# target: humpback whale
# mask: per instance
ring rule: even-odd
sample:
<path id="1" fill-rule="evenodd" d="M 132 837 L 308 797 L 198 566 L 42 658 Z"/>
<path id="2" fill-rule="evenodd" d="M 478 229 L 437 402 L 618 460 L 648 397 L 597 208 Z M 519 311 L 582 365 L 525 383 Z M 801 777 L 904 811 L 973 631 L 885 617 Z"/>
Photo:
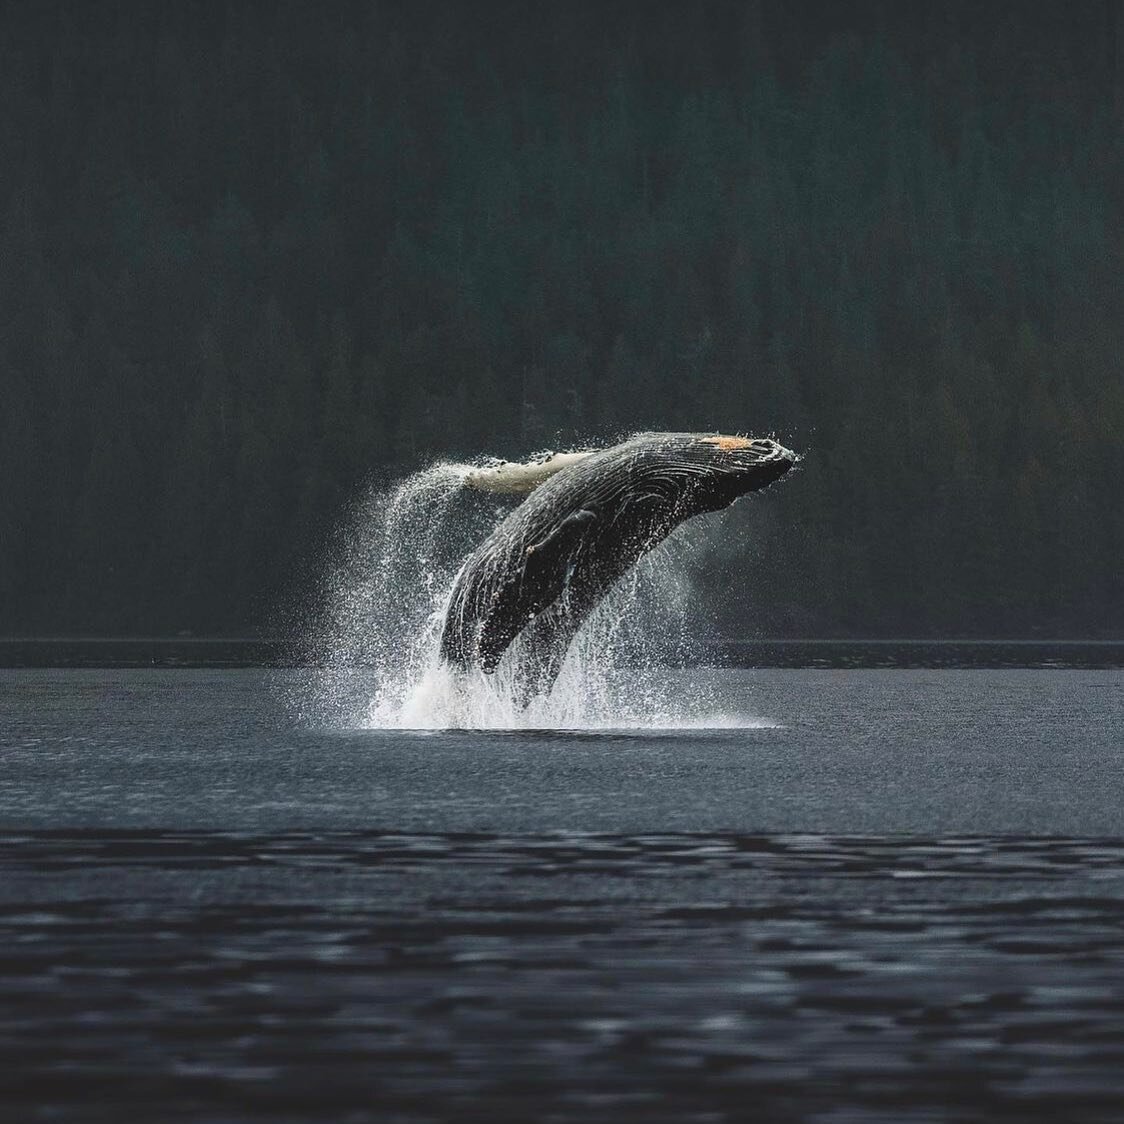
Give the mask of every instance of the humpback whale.
<path id="1" fill-rule="evenodd" d="M 479 488 L 530 493 L 465 561 L 454 583 L 441 635 L 441 658 L 455 667 L 493 672 L 516 637 L 523 633 L 516 683 L 523 703 L 551 690 L 568 648 L 580 626 L 623 574 L 688 518 L 724 508 L 743 495 L 764 488 L 787 473 L 798 457 L 773 440 L 697 433 L 644 433 L 611 447 L 544 462 L 550 470 L 524 479 L 514 465 L 496 481 L 486 475 L 472 483 Z M 518 488 L 506 486 L 514 479 L 523 480 Z"/>

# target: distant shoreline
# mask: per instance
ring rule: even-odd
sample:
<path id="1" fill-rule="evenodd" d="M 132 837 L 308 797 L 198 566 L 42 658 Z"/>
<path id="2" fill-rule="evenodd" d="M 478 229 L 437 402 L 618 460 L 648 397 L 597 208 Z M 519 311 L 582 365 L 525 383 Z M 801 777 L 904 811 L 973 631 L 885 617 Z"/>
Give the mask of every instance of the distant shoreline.
<path id="1" fill-rule="evenodd" d="M 1124 669 L 1124 640 L 1087 639 L 854 639 L 810 638 L 802 639 L 719 639 L 699 643 L 686 657 L 669 655 L 667 663 L 701 667 L 754 668 L 933 668 L 1049 668 Z M 0 637 L 0 668 L 106 668 L 215 669 L 308 667 L 307 646 L 298 640 L 278 638 L 165 637 Z"/>

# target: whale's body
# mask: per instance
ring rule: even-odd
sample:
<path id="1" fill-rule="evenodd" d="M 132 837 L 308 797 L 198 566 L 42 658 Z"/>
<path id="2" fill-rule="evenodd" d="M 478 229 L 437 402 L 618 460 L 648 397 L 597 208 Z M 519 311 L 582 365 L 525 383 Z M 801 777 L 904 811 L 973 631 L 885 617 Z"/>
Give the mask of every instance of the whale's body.
<path id="1" fill-rule="evenodd" d="M 576 631 L 617 580 L 682 522 L 700 513 L 722 509 L 744 494 L 764 488 L 789 470 L 797 457 L 774 441 L 700 434 L 647 433 L 580 458 L 539 484 L 467 559 L 454 584 L 441 638 L 441 656 L 455 666 L 493 671 L 514 639 L 524 632 L 517 682 L 524 701 L 550 690 Z"/>

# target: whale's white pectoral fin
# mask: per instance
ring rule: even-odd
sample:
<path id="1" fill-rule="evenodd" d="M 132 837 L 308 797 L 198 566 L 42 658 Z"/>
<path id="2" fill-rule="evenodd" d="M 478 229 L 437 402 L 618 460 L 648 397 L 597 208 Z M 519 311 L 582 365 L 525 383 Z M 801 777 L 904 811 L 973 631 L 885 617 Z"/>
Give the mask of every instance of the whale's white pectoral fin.
<path id="1" fill-rule="evenodd" d="M 464 479 L 467 486 L 477 490 L 494 493 L 520 495 L 529 493 L 545 481 L 567 467 L 591 455 L 597 450 L 582 450 L 571 452 L 553 453 L 543 459 L 526 463 L 502 462 L 497 465 L 477 468 Z"/>

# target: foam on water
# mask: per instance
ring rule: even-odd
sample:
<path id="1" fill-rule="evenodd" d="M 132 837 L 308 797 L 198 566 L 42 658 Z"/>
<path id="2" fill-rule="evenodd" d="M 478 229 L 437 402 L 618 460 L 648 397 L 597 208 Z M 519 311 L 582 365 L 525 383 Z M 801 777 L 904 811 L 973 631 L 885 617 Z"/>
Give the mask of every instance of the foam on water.
<path id="1" fill-rule="evenodd" d="M 600 606 L 575 638 L 552 692 L 522 708 L 512 682 L 521 642 L 518 637 L 494 673 L 462 672 L 443 664 L 438 653 L 444 613 L 456 575 L 466 556 L 512 508 L 512 502 L 472 493 L 463 483 L 478 466 L 440 462 L 384 490 L 372 489 L 351 510 L 335 544 L 322 588 L 326 620 L 309 655 L 317 668 L 314 688 L 299 707 L 312 722 L 352 728 L 421 729 L 691 729 L 766 726 L 771 723 L 726 712 L 698 681 L 673 673 L 667 662 L 690 651 L 694 601 L 685 561 L 699 532 L 685 525 L 639 563 Z"/>

